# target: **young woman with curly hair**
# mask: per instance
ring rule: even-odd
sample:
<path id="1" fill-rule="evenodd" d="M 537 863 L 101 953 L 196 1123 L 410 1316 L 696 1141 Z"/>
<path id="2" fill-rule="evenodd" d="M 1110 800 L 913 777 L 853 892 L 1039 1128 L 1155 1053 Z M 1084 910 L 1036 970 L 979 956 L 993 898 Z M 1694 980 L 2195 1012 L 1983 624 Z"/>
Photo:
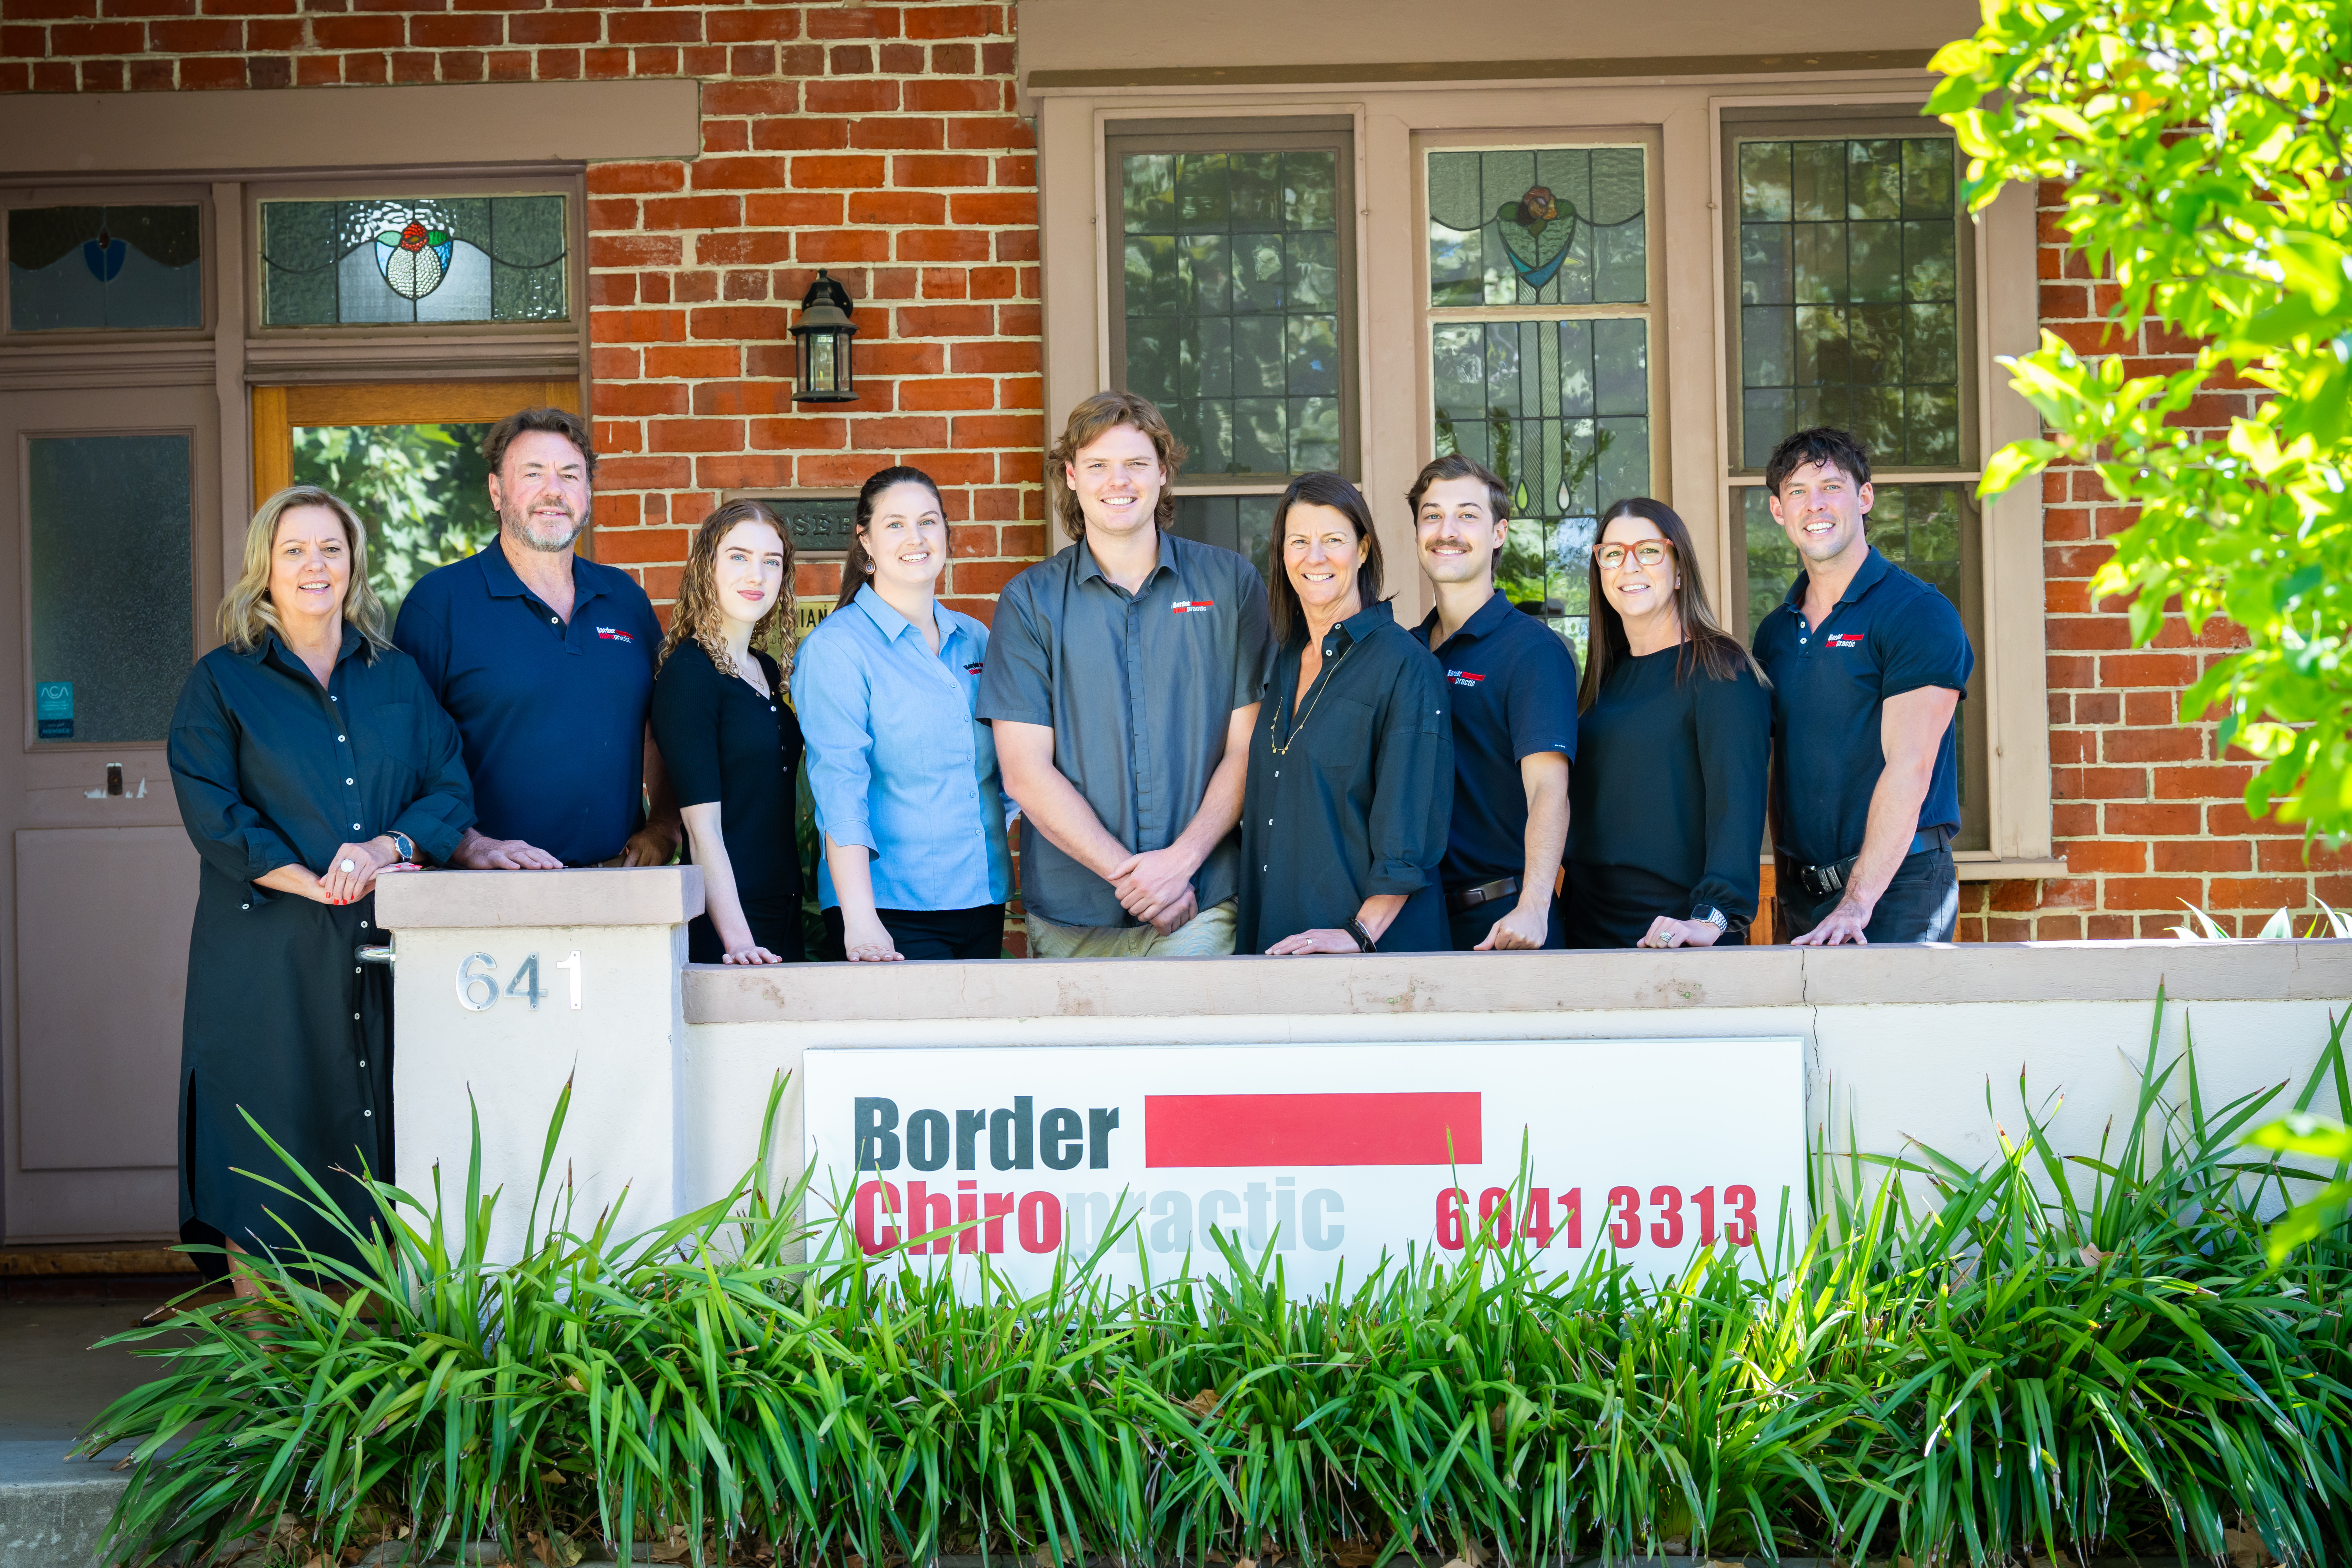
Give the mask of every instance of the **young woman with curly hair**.
<path id="1" fill-rule="evenodd" d="M 757 501 L 738 500 L 714 510 L 694 534 L 670 626 L 658 657 L 650 721 L 682 812 L 691 859 L 704 873 L 705 912 L 689 924 L 689 962 L 768 964 L 802 959 L 800 857 L 795 834 L 795 781 L 803 739 L 786 694 L 794 646 L 792 545 L 782 525 Z"/>

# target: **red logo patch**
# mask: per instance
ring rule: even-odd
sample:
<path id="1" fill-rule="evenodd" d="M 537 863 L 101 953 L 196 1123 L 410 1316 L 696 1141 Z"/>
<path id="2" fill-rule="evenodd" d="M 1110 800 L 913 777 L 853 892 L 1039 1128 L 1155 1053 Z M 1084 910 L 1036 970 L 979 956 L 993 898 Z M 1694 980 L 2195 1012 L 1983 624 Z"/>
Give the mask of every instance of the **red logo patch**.
<path id="1" fill-rule="evenodd" d="M 1483 682 L 1484 678 L 1482 674 L 1449 668 L 1446 672 L 1445 679 L 1453 684 L 1466 687 L 1475 687 Z"/>
<path id="2" fill-rule="evenodd" d="M 625 631 L 605 626 L 597 626 L 596 632 L 599 638 L 604 640 L 616 640 L 627 643 L 634 643 L 633 635 Z"/>
<path id="3" fill-rule="evenodd" d="M 1839 633 L 1829 635 L 1826 639 L 1827 646 L 1832 648 L 1842 648 L 1857 647 L 1861 645 L 1864 639 L 1864 634 L 1856 633 Z"/>
<path id="4" fill-rule="evenodd" d="M 1173 614 L 1197 613 L 1210 611 L 1214 607 L 1213 600 L 1202 599 L 1177 601 L 1171 606 Z"/>

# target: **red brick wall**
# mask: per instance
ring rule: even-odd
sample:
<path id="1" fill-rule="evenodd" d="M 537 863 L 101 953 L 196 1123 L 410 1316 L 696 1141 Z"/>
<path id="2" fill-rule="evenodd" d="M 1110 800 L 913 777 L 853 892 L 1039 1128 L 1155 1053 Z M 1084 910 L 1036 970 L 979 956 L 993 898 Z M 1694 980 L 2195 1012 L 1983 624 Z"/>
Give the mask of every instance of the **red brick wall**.
<path id="1" fill-rule="evenodd" d="M 2070 465 L 2043 475 L 2048 691 L 2055 852 L 2069 863 L 2067 879 L 1963 886 L 1961 936 L 1969 940 L 2156 937 L 2186 918 L 2183 900 L 2210 912 L 2225 930 L 2252 935 L 2282 906 L 2298 912 L 2298 931 L 2322 903 L 2352 908 L 2352 857 L 2305 850 L 2300 831 L 2268 817 L 2250 821 L 2242 799 L 2252 764 L 2220 745 L 2212 718 L 2180 722 L 2178 697 L 2221 652 L 2243 641 L 2236 626 L 2213 622 L 2194 638 L 2176 616 L 2149 647 L 2135 649 L 2122 600 L 2093 601 L 2088 582 L 2133 514 L 2112 501 L 2095 473 Z M 2189 346 L 2152 325 L 2133 335 L 2115 334 L 2098 316 L 2115 299 L 2115 285 L 2094 279 L 2056 224 L 2063 189 L 2052 184 L 2042 191 L 2040 277 L 2043 323 L 2084 354 L 2124 353 L 2130 374 L 2166 373 L 2185 365 Z M 2198 427 L 2221 428 L 2248 411 L 2253 390 L 2243 384 L 2203 395 L 2189 416 Z"/>
<path id="2" fill-rule="evenodd" d="M 638 574 L 657 602 L 673 595 L 688 531 L 726 488 L 850 488 L 893 461 L 923 467 L 940 483 L 954 537 L 945 597 L 985 616 L 1002 583 L 1045 552 L 1039 281 L 1034 140 L 1014 110 L 1010 4 L 568 5 L 540 0 L 0 0 L 0 91 L 110 91 L 692 76 L 704 79 L 701 158 L 593 165 L 587 173 L 592 409 L 602 455 L 593 552 Z M 856 303 L 859 402 L 795 406 L 789 324 L 818 266 L 843 282 Z M 832 595 L 838 572 L 829 565 L 802 572 L 802 593 Z"/>

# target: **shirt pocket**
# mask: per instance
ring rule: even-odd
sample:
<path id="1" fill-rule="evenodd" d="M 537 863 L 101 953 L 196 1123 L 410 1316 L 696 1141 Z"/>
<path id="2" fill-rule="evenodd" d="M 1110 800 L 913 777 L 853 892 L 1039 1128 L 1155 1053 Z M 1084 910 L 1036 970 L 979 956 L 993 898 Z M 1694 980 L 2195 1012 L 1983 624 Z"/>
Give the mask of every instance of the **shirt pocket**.
<path id="1" fill-rule="evenodd" d="M 1316 703 L 1308 717 L 1314 762 L 1328 795 L 1352 795 L 1368 803 L 1373 788 L 1372 759 L 1376 714 L 1373 706 L 1356 699 L 1326 695 Z"/>
<path id="2" fill-rule="evenodd" d="M 347 718 L 353 724 L 352 747 L 364 786 L 386 785 L 398 796 L 388 807 L 395 813 L 410 804 L 416 782 L 422 777 L 425 766 L 417 706 L 409 702 L 388 702 L 356 708 Z"/>

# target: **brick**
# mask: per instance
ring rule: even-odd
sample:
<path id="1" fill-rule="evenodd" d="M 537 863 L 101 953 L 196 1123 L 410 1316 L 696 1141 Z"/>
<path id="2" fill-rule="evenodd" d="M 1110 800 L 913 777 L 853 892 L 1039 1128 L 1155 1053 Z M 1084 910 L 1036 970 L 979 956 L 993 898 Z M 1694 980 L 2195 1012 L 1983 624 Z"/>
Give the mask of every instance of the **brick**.
<path id="1" fill-rule="evenodd" d="M 2300 881 L 2280 879 L 2215 877 L 2209 882 L 2206 908 L 2214 909 L 2272 910 L 2283 907 L 2300 910 L 2306 903 L 2308 889 Z"/>
<path id="2" fill-rule="evenodd" d="M 412 16 L 408 25 L 408 41 L 418 47 L 450 48 L 489 46 L 505 41 L 505 18 L 493 15 L 467 14 Z"/>
<path id="3" fill-rule="evenodd" d="M 944 145 L 946 121 L 940 119 L 901 115 L 856 121 L 849 125 L 846 144 L 863 149 L 936 151 Z"/>
<path id="4" fill-rule="evenodd" d="M 620 528 L 600 525 L 595 533 L 595 557 L 602 563 L 616 565 L 676 562 L 683 559 L 691 539 L 691 531 L 685 528 Z"/>
<path id="5" fill-rule="evenodd" d="M 890 241 L 889 234 L 870 228 L 846 228 L 803 230 L 795 238 L 796 259 L 807 264 L 829 266 L 888 258 Z"/>
<path id="6" fill-rule="evenodd" d="M 2110 910 L 2161 910 L 2176 914 L 2184 903 L 2200 906 L 2205 891 L 2200 878 L 2116 878 L 2106 879 L 2102 889 L 2104 902 Z"/>
<path id="7" fill-rule="evenodd" d="M 908 410 L 955 411 L 992 409 L 997 405 L 995 382 L 983 378 L 944 378 L 908 382 L 899 388 L 898 407 Z"/>
<path id="8" fill-rule="evenodd" d="M 835 76 L 871 74 L 875 68 L 875 54 L 871 43 L 830 46 L 825 51 L 827 73 Z"/>
<path id="9" fill-rule="evenodd" d="M 2251 842 L 2243 839 L 2196 839 L 2158 841 L 2147 847 L 2153 853 L 2153 869 L 2158 872 L 2230 872 L 2249 870 L 2252 859 Z M 2068 856 L 2070 866 L 2078 864 L 2072 849 Z M 2128 869 L 2140 869 L 2136 864 Z M 2133 844 L 2135 851 L 2142 847 Z"/>
<path id="10" fill-rule="evenodd" d="M 990 416 L 967 415 L 956 419 L 954 444 L 962 448 L 992 447 L 1025 447 L 1034 451 L 1042 447 L 1044 435 L 1041 418 L 1026 415 Z"/>
<path id="11" fill-rule="evenodd" d="M 597 386 L 594 412 L 599 418 L 613 417 L 642 418 L 682 415 L 688 411 L 688 388 L 681 384 L 638 381 Z"/>
<path id="12" fill-rule="evenodd" d="M 587 189 L 590 195 L 663 194 L 684 190 L 687 177 L 685 163 L 676 161 L 590 164 L 586 174 Z"/>
<path id="13" fill-rule="evenodd" d="M 2352 871 L 2352 852 L 2327 849 L 2324 845 L 2290 839 L 2267 838 L 2254 841 L 2259 869 L 2273 872 L 2302 873 L 2306 871 L 2342 872 Z"/>
<path id="14" fill-rule="evenodd" d="M 2053 833 L 2058 838 L 2075 838 L 2091 837 L 2097 833 L 2098 807 L 2091 804 L 2062 802 L 2053 805 Z"/>
<path id="15" fill-rule="evenodd" d="M 899 36 L 899 17 L 896 6 L 862 5 L 854 7 L 821 7 L 810 9 L 804 16 L 807 37 L 815 39 L 840 39 L 893 37 Z"/>
<path id="16" fill-rule="evenodd" d="M 905 82 L 901 101 L 909 112 L 950 113 L 983 113 L 1003 108 L 1003 94 L 998 83 L 991 79 L 919 79 Z"/>
<path id="17" fill-rule="evenodd" d="M 949 121 L 948 145 L 952 149 L 1003 150 L 1034 148 L 1034 130 L 1028 122 L 1010 115 L 997 116 L 978 115 L 963 117 Z"/>
<path id="18" fill-rule="evenodd" d="M 2105 761 L 2118 763 L 2203 761 L 2207 749 L 2205 735 L 2192 728 L 2176 727 L 2165 729 L 2116 729 L 2103 732 L 2102 746 Z"/>
<path id="19" fill-rule="evenodd" d="M 800 106 L 798 83 L 786 81 L 730 81 L 706 83 L 702 89 L 702 110 L 705 116 L 780 115 L 795 113 Z"/>
<path id="20" fill-rule="evenodd" d="M 182 55 L 236 51 L 244 47 L 244 23 L 235 19 L 197 17 L 154 20 L 146 25 L 149 52 Z M 401 40 L 399 21 L 383 18 L 333 19 L 370 23 L 370 32 L 396 46 Z M 331 19 L 320 18 L 321 25 Z"/>
<path id="21" fill-rule="evenodd" d="M 790 415 L 748 420 L 748 445 L 754 449 L 807 451 L 841 449 L 847 446 L 849 422 L 846 418 Z M 779 409 L 791 410 L 789 384 L 779 384 Z"/>
<path id="22" fill-rule="evenodd" d="M 785 183 L 789 160 L 782 157 L 752 155 L 740 156 L 705 157 L 695 162 L 691 178 L 695 189 L 772 189 Z"/>
<path id="23" fill-rule="evenodd" d="M 957 374 L 1003 374 L 1035 373 L 1042 369 L 1042 344 L 1033 342 L 994 340 L 957 342 L 951 346 L 950 362 Z"/>
<path id="24" fill-rule="evenodd" d="M 681 341 L 685 334 L 685 312 L 677 310 L 633 310 L 591 313 L 592 334 L 600 341 L 642 343 Z"/>
<path id="25" fill-rule="evenodd" d="M 848 154 L 845 155 L 808 155 L 793 158 L 791 164 L 792 184 L 803 189 L 858 189 L 877 187 L 885 184 L 886 160 L 880 156 Z"/>
<path id="26" fill-rule="evenodd" d="M 4 12 L 0 12 L 0 16 L 10 22 L 26 22 L 96 18 L 100 14 L 95 0 L 7 0 Z"/>
<path id="27" fill-rule="evenodd" d="M 799 10 L 786 7 L 746 7 L 730 10 L 712 10 L 706 18 L 706 37 L 713 42 L 778 42 L 796 38 L 801 36 Z"/>
<path id="28" fill-rule="evenodd" d="M 2128 654 L 2111 654 L 2099 658 L 2099 684 L 2106 688 L 2151 687 L 2185 688 L 2193 682 L 2198 673 L 2194 658 L 2180 654 L 2143 652 Z"/>
<path id="29" fill-rule="evenodd" d="M 901 306 L 894 313 L 896 332 L 906 337 L 986 337 L 994 331 L 994 311 L 987 306 L 952 305 L 949 306 Z"/>
<path id="30" fill-rule="evenodd" d="M 612 11 L 606 20 L 608 40 L 616 44 L 646 45 L 696 43 L 702 42 L 701 15 L 698 10 L 663 10 L 635 12 Z"/>
<path id="31" fill-rule="evenodd" d="M 851 447 L 859 451 L 902 451 L 909 447 L 943 446 L 948 429 L 946 419 L 887 416 L 879 418 L 858 417 L 850 422 Z"/>
<path id="32" fill-rule="evenodd" d="M 762 192 L 746 195 L 743 218 L 747 226 L 761 227 L 805 228 L 838 226 L 842 221 L 844 197 L 838 195 L 814 193 Z"/>
<path id="33" fill-rule="evenodd" d="M 950 563 L 948 572 L 948 591 L 959 595 L 997 596 L 1013 578 L 1027 568 L 1028 563 L 1016 561 L 956 561 Z"/>
<path id="34" fill-rule="evenodd" d="M 2111 835 L 2142 837 L 2194 835 L 2200 831 L 2201 808 L 2190 804 L 2110 804 L 2104 807 L 2105 832 Z"/>
<path id="35" fill-rule="evenodd" d="M 446 51 L 437 56 L 436 63 L 438 79 L 445 82 L 479 81 L 486 78 L 486 57 L 481 51 Z"/>
<path id="36" fill-rule="evenodd" d="M 905 17 L 905 36 L 913 39 L 978 38 L 1000 35 L 1009 30 L 1002 6 L 982 5 L 927 5 L 910 7 Z"/>
<path id="37" fill-rule="evenodd" d="M 84 92 L 117 92 L 124 90 L 126 73 L 124 62 L 118 60 L 84 60 L 79 63 L 79 89 Z"/>
<path id="38" fill-rule="evenodd" d="M 602 42 L 603 13 L 593 11 L 553 11 L 515 16 L 507 21 L 509 37 L 515 43 L 535 45 L 565 44 L 590 44 Z"/>
<path id="39" fill-rule="evenodd" d="M 2281 822 L 2274 816 L 2254 818 L 2248 816 L 2243 805 L 2242 789 L 2232 792 L 2228 803 L 2210 805 L 2206 808 L 2207 831 L 2217 836 L 2284 836 L 2300 838 L 2303 829 L 2298 826 Z"/>
<path id="40" fill-rule="evenodd" d="M 541 48 L 536 53 L 537 73 L 540 79 L 577 79 L 583 76 L 584 69 L 583 53 L 578 49 Z"/>
<path id="41" fill-rule="evenodd" d="M 2110 767 L 2053 767 L 2053 798 L 2075 799 L 2147 799 L 2148 792 L 2147 769 Z"/>
<path id="42" fill-rule="evenodd" d="M 991 251 L 987 233 L 966 229 L 906 229 L 897 235 L 895 247 L 898 260 L 919 262 L 948 261 L 979 261 L 988 259 Z"/>
<path id="43" fill-rule="evenodd" d="M 644 202 L 641 222 L 647 228 L 703 229 L 736 226 L 740 223 L 742 205 L 740 198 L 733 196 L 698 195 L 652 199 Z"/>
<path id="44" fill-rule="evenodd" d="M 200 57 L 179 61 L 179 78 L 182 89 L 242 89 L 249 86 L 243 58 L 216 57 Z"/>
<path id="45" fill-rule="evenodd" d="M 320 16 L 311 21 L 311 34 L 314 45 L 320 49 L 339 51 L 394 48 L 404 43 L 404 27 L 401 17 L 380 16 Z"/>
<path id="46" fill-rule="evenodd" d="M 892 112 L 899 107 L 900 84 L 888 79 L 859 78 L 810 80 L 803 85 L 802 94 L 805 110 L 813 114 L 851 115 Z"/>
<path id="47" fill-rule="evenodd" d="M 838 149 L 849 145 L 848 127 L 837 121 L 772 117 L 750 121 L 752 147 L 764 151 L 791 151 Z"/>
<path id="48" fill-rule="evenodd" d="M 726 72 L 740 77 L 753 77 L 772 74 L 775 68 L 775 50 L 772 44 L 730 44 L 721 48 L 714 45 L 709 52 L 722 56 Z M 699 51 L 690 51 L 689 70 L 698 75 L 705 74 L 700 68 Z M 706 17 L 706 34 L 716 16 Z"/>
<path id="49" fill-rule="evenodd" d="M 979 68 L 979 52 L 975 46 L 968 43 L 936 44 L 930 47 L 928 62 L 928 71 L 934 75 L 971 75 Z M 917 69 L 909 69 L 906 74 L 917 74 Z"/>
<path id="50" fill-rule="evenodd" d="M 599 487 L 614 489 L 676 489 L 691 483 L 691 459 L 682 455 L 601 458 L 598 475 Z"/>
<path id="51" fill-rule="evenodd" d="M 991 172 L 990 159 L 978 154 L 900 155 L 892 161 L 892 184 L 901 186 L 944 187 L 989 185 Z"/>
<path id="52" fill-rule="evenodd" d="M 644 374 L 650 378 L 676 378 L 690 380 L 709 377 L 732 377 L 742 370 L 742 354 L 738 347 L 698 344 L 683 346 L 647 348 L 644 357 Z"/>
<path id="53" fill-rule="evenodd" d="M 998 331 L 1004 336 L 1015 338 L 1032 338 L 1042 336 L 1042 310 L 1038 305 L 1013 304 L 1001 307 L 998 311 Z"/>
<path id="54" fill-rule="evenodd" d="M 46 53 L 58 57 L 131 54 L 140 52 L 148 30 L 137 21 L 109 21 L 86 23 L 62 23 L 48 28 L 49 47 L 45 52 L 38 47 L 39 28 L 12 27 L 6 29 L 10 52 Z M 239 30 L 236 24 L 226 24 L 233 37 Z"/>
<path id="55" fill-rule="evenodd" d="M 676 236 L 632 234 L 592 234 L 590 240 L 590 261 L 593 268 L 669 267 L 677 265 L 681 258 L 682 241 Z"/>
<path id="56" fill-rule="evenodd" d="M 2051 618 L 2045 627 L 2046 646 L 2056 650 L 2120 651 L 2132 646 L 2129 624 L 2117 616 L 2063 616 Z"/>
<path id="57" fill-rule="evenodd" d="M 954 223 L 988 226 L 1034 225 L 1037 220 L 1037 202 L 1034 193 L 957 194 L 950 198 L 950 218 Z"/>
<path id="58" fill-rule="evenodd" d="M 2154 769 L 2156 798 L 2179 800 L 2242 797 L 2246 784 L 2252 774 L 2252 768 L 2222 764 L 2176 764 Z"/>
<path id="59" fill-rule="evenodd" d="M 806 488 L 858 488 L 877 467 L 873 457 L 863 453 L 836 455 L 803 455 L 794 460 L 795 484 Z"/>
<path id="60" fill-rule="evenodd" d="M 847 197 L 848 223 L 888 226 L 937 225 L 946 221 L 947 198 L 943 195 L 923 191 L 857 191 Z M 888 258 L 887 237 L 876 237 L 883 240 L 878 258 Z"/>
<path id="61" fill-rule="evenodd" d="M 402 84 L 423 84 L 436 81 L 437 62 L 433 55 L 420 51 L 400 50 L 391 54 L 390 58 L 393 81 Z"/>

